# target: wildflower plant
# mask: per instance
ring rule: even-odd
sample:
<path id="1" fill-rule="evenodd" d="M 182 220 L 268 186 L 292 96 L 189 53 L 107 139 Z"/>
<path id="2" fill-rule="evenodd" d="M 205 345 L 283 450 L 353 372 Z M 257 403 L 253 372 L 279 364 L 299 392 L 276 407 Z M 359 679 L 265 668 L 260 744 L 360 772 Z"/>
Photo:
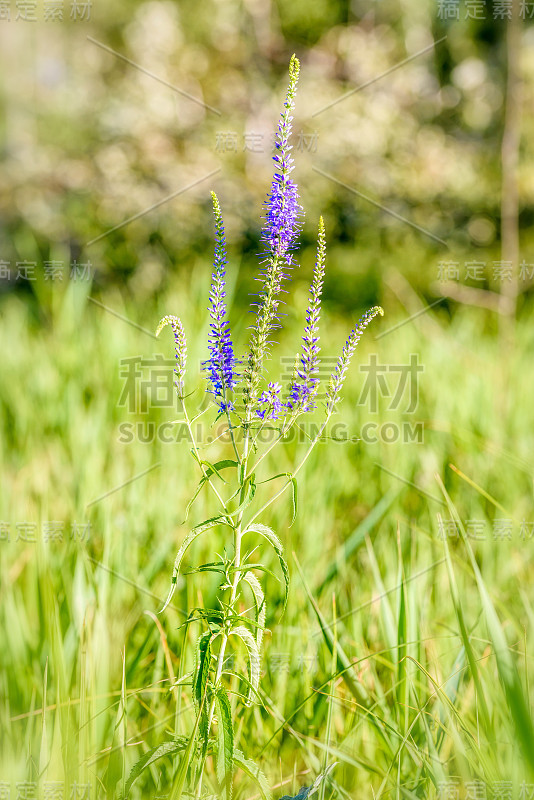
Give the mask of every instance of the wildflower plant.
<path id="1" fill-rule="evenodd" d="M 291 177 L 293 166 L 290 141 L 292 116 L 299 73 L 299 60 L 293 55 L 289 68 L 289 85 L 275 139 L 275 173 L 265 205 L 259 291 L 253 306 L 255 312 L 247 352 L 236 359 L 227 312 L 225 277 L 227 258 L 224 224 L 218 198 L 212 193 L 215 228 L 215 252 L 209 303 L 208 357 L 201 366 L 217 410 L 217 418 L 225 418 L 234 456 L 211 464 L 202 454 L 187 410 L 186 339 L 182 323 L 177 316 L 164 316 L 156 331 L 157 336 L 167 324 L 173 330 L 176 356 L 175 385 L 190 438 L 191 451 L 199 471 L 199 484 L 186 513 L 186 519 L 195 498 L 204 488 L 212 493 L 219 507 L 216 514 L 192 527 L 181 543 L 174 564 L 170 589 L 161 612 L 171 603 L 187 551 L 196 539 L 215 529 L 224 529 L 232 540 L 231 552 L 194 570 L 219 575 L 218 608 L 196 608 L 190 617 L 203 625 L 196 646 L 194 670 L 180 679 L 180 684 L 190 683 L 195 710 L 195 724 L 188 736 L 178 737 L 154 749 L 133 769 L 126 786 L 126 795 L 140 772 L 165 753 L 180 756 L 170 797 L 202 796 L 204 771 L 208 756 L 215 760 L 220 797 L 230 800 L 235 772 L 240 769 L 254 781 L 263 800 L 272 797 L 264 774 L 234 745 L 234 723 L 230 687 L 236 696 L 233 707 L 261 703 L 260 682 L 262 642 L 265 629 L 267 605 L 261 578 L 268 570 L 256 553 L 261 542 L 275 550 L 284 582 L 284 610 L 288 598 L 289 572 L 281 539 L 264 521 L 268 508 L 291 487 L 295 514 L 297 476 L 325 429 L 338 403 L 352 356 L 366 327 L 382 310 L 378 305 L 367 311 L 349 335 L 326 388 L 323 422 L 294 471 L 273 476 L 268 481 L 281 480 L 281 486 L 257 509 L 257 468 L 274 446 L 284 438 L 300 416 L 317 409 L 321 302 L 326 262 L 326 237 L 323 219 L 319 219 L 317 252 L 301 345 L 287 394 L 283 395 L 281 384 L 265 380 L 264 369 L 272 344 L 273 331 L 280 326 L 280 299 L 295 263 L 294 254 L 302 218 L 297 186 Z M 235 650 L 245 654 L 247 667 L 243 675 L 227 666 L 228 657 Z M 266 424 L 275 430 L 273 441 L 260 453 L 259 434 Z"/>

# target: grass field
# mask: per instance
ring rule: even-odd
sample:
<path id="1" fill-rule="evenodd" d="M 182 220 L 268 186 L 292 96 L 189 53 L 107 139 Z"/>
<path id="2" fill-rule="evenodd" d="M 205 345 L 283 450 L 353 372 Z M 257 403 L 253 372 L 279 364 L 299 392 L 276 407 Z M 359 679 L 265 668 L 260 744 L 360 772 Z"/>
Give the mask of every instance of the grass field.
<path id="1" fill-rule="evenodd" d="M 532 502 L 534 405 L 534 332 L 526 309 L 516 325 L 475 307 L 440 304 L 389 332 L 428 304 L 409 289 L 379 298 L 387 314 L 372 326 L 359 347 L 330 439 L 319 444 L 299 476 L 298 513 L 293 525 L 291 493 L 265 513 L 286 547 L 292 581 L 287 610 L 282 620 L 283 584 L 267 574 L 268 616 L 261 684 L 263 704 L 240 711 L 235 744 L 262 765 L 277 798 L 310 784 L 328 763 L 338 762 L 324 796 L 345 798 L 534 797 L 534 733 L 530 684 L 532 669 L 534 507 Z M 0 326 L 5 344 L 0 387 L 2 436 L 0 717 L 2 732 L 0 783 L 18 797 L 82 797 L 113 796 L 144 751 L 172 735 L 190 731 L 194 720 L 188 692 L 172 685 L 191 666 L 196 627 L 179 627 L 195 606 L 215 604 L 214 576 L 193 575 L 180 582 L 171 608 L 156 616 L 168 589 L 173 559 L 185 532 L 184 510 L 199 480 L 179 426 L 157 427 L 176 418 L 176 410 L 147 403 L 147 412 L 120 402 L 124 390 L 123 359 L 173 354 L 170 339 L 149 336 L 164 313 L 179 313 L 189 334 L 190 365 L 205 358 L 208 263 L 154 304 L 137 305 L 112 291 L 97 297 L 107 309 L 88 300 L 89 283 L 39 284 L 34 304 L 13 295 L 3 299 Z M 395 390 L 412 353 L 418 356 L 417 396 L 409 409 L 409 380 L 400 402 L 378 391 L 376 406 L 360 397 L 372 353 L 379 364 L 399 367 L 383 373 L 389 389 Z M 168 793 L 174 762 L 170 757 L 154 763 L 133 786 L 132 797 L 161 797 Z M 279 354 L 294 354 L 306 297 L 297 292 L 271 364 L 276 377 Z M 305 433 L 262 463 L 258 478 L 292 470 L 306 447 Z M 345 339 L 348 321 L 331 307 L 323 324 L 323 355 L 336 357 Z M 196 566 L 231 545 L 220 532 L 193 545 L 185 567 Z M 205 491 L 191 508 L 190 524 L 211 516 L 211 498 Z M 255 798 L 257 789 L 237 774 L 235 798 Z M 215 441 L 206 451 L 212 462 L 225 456 L 229 446 Z M 204 791 L 216 795 L 214 768 L 209 762 Z M 275 481 L 257 489 L 265 499 L 278 489 Z M 245 314 L 235 337 L 244 344 L 247 320 Z M 200 384 L 193 402 L 206 403 Z M 205 423 L 201 433 L 204 443 L 213 433 Z M 157 431 L 180 441 L 161 442 Z M 412 435 L 417 422 L 422 442 Z"/>

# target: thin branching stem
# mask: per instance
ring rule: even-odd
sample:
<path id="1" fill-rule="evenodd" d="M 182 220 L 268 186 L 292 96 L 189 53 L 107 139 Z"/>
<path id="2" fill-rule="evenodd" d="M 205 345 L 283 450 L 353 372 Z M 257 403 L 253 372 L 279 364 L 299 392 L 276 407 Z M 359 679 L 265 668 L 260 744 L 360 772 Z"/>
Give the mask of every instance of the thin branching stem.
<path id="1" fill-rule="evenodd" d="M 203 477 L 208 483 L 217 497 L 226 516 L 230 519 L 226 505 L 219 492 L 209 476 L 208 475 L 200 458 L 198 446 L 195 439 L 185 403 L 185 399 L 180 395 L 180 399 L 182 406 L 182 410 L 195 456 L 195 458 L 201 470 Z"/>
<path id="2" fill-rule="evenodd" d="M 291 476 L 278 492 L 257 511 L 247 523 L 247 527 L 254 523 L 257 518 L 274 502 L 282 495 L 302 468 L 307 460 L 326 427 L 332 413 L 329 413 L 305 454 L 302 460 L 295 470 L 292 471 Z"/>
<path id="3" fill-rule="evenodd" d="M 241 563 L 242 522 L 244 510 L 240 510 L 234 528 L 234 564 L 235 572 L 232 580 L 229 607 L 232 611 L 237 598 L 238 587 L 242 574 Z M 231 622 L 229 621 L 222 635 L 217 662 L 214 684 L 216 688 L 221 680 L 227 644 L 229 637 Z M 246 467 L 248 455 L 249 436 L 246 428 L 243 455 L 239 462 L 241 469 L 237 470 L 241 478 L 241 486 L 239 498 L 239 504 L 243 503 L 246 495 Z M 210 703 L 207 728 L 208 736 L 211 729 L 215 708 L 215 696 L 213 696 Z M 200 797 L 202 785 L 202 777 L 205 766 L 205 757 L 200 768 L 199 782 L 197 788 L 197 797 Z"/>

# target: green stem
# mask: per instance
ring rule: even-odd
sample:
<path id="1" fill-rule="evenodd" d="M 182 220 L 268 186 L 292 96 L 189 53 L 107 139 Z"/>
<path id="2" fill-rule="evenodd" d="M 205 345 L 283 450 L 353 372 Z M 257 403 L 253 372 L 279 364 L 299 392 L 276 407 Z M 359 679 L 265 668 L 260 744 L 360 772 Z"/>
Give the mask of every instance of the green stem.
<path id="1" fill-rule="evenodd" d="M 240 569 L 241 565 L 241 550 L 243 509 L 237 517 L 234 529 L 234 576 L 232 581 L 229 605 L 232 610 L 236 600 L 238 587 L 241 575 Z M 246 466 L 248 457 L 249 441 L 248 426 L 245 435 L 243 457 L 241 461 L 240 481 L 241 485 L 239 504 L 244 502 L 246 491 Z M 223 633 L 217 663 L 214 685 L 218 685 L 222 675 L 225 653 L 229 637 L 229 630 L 227 627 Z M 215 707 L 215 696 L 211 700 L 208 715 L 207 736 L 211 729 Z M 205 761 L 205 756 L 201 766 L 196 792 L 197 798 L 200 798 Z"/>
<path id="2" fill-rule="evenodd" d="M 248 527 L 277 499 L 281 496 L 304 465 L 327 425 L 332 412 L 330 410 L 323 424 L 319 430 L 315 438 L 312 442 L 298 467 L 291 473 L 291 476 L 281 489 L 254 514 L 252 518 L 248 521 L 247 526 Z"/>
<path id="3" fill-rule="evenodd" d="M 217 489 L 207 474 L 203 464 L 201 462 L 197 445 L 194 437 L 192 428 L 185 404 L 184 398 L 180 397 L 183 412 L 190 439 L 197 462 L 204 478 L 209 484 L 219 501 L 226 515 L 229 514 L 225 503 Z"/>
<path id="4" fill-rule="evenodd" d="M 262 454 L 254 464 L 246 476 L 247 479 L 254 472 L 256 472 L 257 468 L 262 461 L 286 434 L 296 422 L 298 415 L 294 415 L 290 420 L 289 423 L 285 420 L 280 429 L 278 435 L 270 446 Z M 257 436 L 254 442 L 255 443 Z"/>
<path id="5" fill-rule="evenodd" d="M 230 413 L 228 408 L 226 391 L 226 386 L 223 380 L 222 388 L 223 386 L 223 400 L 225 407 L 225 411 L 228 423 L 228 429 L 230 433 L 231 439 L 232 444 L 234 451 L 238 464 L 241 464 L 241 460 L 236 446 L 235 438 L 233 432 L 233 427 L 231 422 Z"/>
<path id="6" fill-rule="evenodd" d="M 258 466 L 269 453 L 273 449 L 283 436 L 284 434 L 281 430 L 278 436 L 275 440 L 267 449 L 258 459 L 245 477 L 249 478 L 252 473 L 256 471 Z"/>
<path id="7" fill-rule="evenodd" d="M 264 428 L 268 421 L 267 416 L 267 411 L 265 415 L 265 416 L 252 441 L 252 449 L 254 449 L 255 451 L 257 441 L 260 434 Z"/>

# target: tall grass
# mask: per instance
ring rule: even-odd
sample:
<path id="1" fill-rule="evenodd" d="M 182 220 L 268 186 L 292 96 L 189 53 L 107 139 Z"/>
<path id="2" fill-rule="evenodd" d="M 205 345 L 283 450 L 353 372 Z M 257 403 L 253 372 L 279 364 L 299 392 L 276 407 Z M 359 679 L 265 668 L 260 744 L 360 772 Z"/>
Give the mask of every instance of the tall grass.
<path id="1" fill-rule="evenodd" d="M 491 788 L 509 780 L 517 798 L 523 782 L 534 785 L 531 733 L 530 670 L 533 653 L 532 538 L 520 538 L 521 521 L 534 522 L 532 436 L 534 379 L 531 368 L 534 338 L 527 319 L 519 321 L 512 353 L 493 334 L 483 311 L 458 307 L 453 317 L 435 309 L 376 342 L 371 335 L 359 347 L 360 364 L 376 351 L 381 363 L 405 364 L 414 352 L 426 369 L 420 380 L 420 403 L 413 418 L 425 422 L 424 443 L 332 442 L 318 447 L 303 469 L 307 495 L 291 528 L 292 498 L 274 510 L 273 525 L 300 559 L 291 561 L 291 595 L 283 625 L 276 625 L 285 594 L 274 573 L 266 576 L 272 633 L 266 635 L 262 706 L 243 710 L 236 733 L 236 747 L 255 753 L 279 795 L 294 793 L 335 760 L 325 797 L 436 797 L 454 780 L 467 797 L 470 782 L 479 780 Z M 10 541 L 0 540 L 1 649 L 0 654 L 1 782 L 38 781 L 42 793 L 47 781 L 86 784 L 108 796 L 125 782 L 133 764 L 166 734 L 181 735 L 192 728 L 195 713 L 177 679 L 193 667 L 178 656 L 192 652 L 180 623 L 200 602 L 192 582 L 182 581 L 164 618 L 154 616 L 167 590 L 169 569 L 182 536 L 183 509 L 197 482 L 186 451 L 158 441 L 119 443 L 119 425 L 126 420 L 159 423 L 174 419 L 172 410 L 154 408 L 133 417 L 117 403 L 123 387 L 118 362 L 126 356 L 164 352 L 158 341 L 89 301 L 82 284 L 44 289 L 38 303 L 28 306 L 15 297 L 3 298 L 0 324 L 5 346 L 0 385 L 3 479 L 0 490 L 0 520 L 10 524 Z M 183 287 L 160 299 L 158 308 L 130 308 L 118 293 L 100 298 L 105 305 L 148 330 L 167 308 L 178 308 L 187 328 L 200 333 L 190 344 L 192 362 L 204 356 L 196 343 L 205 340 L 205 299 L 209 277 L 209 267 L 191 275 L 186 308 Z M 357 438 L 365 421 L 403 422 L 402 411 L 388 411 L 385 398 L 376 414 L 357 403 L 365 375 L 354 368 L 348 380 L 342 415 Z M 154 797 L 168 792 L 174 766 L 172 756 L 155 761 L 131 791 L 133 797 Z M 336 354 L 347 324 L 330 307 L 324 324 L 323 354 Z M 305 442 L 288 441 L 275 471 L 291 471 Z M 200 575 L 194 586 L 200 585 L 206 607 L 216 599 L 214 576 Z M 63 523 L 64 541 L 43 541 L 43 526 L 50 520 Z M 35 523 L 37 542 L 17 541 L 17 523 Z M 493 539 L 494 520 L 511 519 L 511 538 Z M 482 521 L 487 535 L 479 541 L 467 535 L 469 519 Z M 70 540 L 71 524 L 91 523 L 86 540 Z M 211 560 L 200 539 L 193 547 L 191 564 Z M 250 798 L 255 792 L 244 776 L 237 785 L 237 798 Z M 209 517 L 209 499 L 201 494 L 196 501 L 199 518 Z M 296 341 L 296 320 L 289 319 L 283 341 Z M 444 523 L 458 521 L 458 533 L 441 538 Z M 213 764 L 205 774 L 215 788 Z M 259 488 L 270 497 L 272 483 Z M 274 471 L 266 458 L 265 476 Z"/>

